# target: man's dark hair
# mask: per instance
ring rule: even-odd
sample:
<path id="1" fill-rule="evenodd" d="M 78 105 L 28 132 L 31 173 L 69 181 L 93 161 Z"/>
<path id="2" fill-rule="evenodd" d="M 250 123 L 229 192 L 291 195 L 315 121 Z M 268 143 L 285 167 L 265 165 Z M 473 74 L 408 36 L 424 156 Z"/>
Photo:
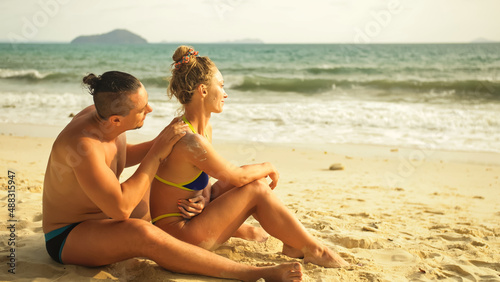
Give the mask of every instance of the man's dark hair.
<path id="1" fill-rule="evenodd" d="M 94 104 L 98 114 L 101 118 L 106 119 L 113 115 L 127 116 L 134 106 L 128 95 L 135 93 L 142 86 L 139 80 L 133 76 L 127 73 L 116 71 L 109 71 L 97 76 L 92 73 L 88 74 L 83 78 L 83 82 L 88 88 L 90 93 L 93 97 Z"/>

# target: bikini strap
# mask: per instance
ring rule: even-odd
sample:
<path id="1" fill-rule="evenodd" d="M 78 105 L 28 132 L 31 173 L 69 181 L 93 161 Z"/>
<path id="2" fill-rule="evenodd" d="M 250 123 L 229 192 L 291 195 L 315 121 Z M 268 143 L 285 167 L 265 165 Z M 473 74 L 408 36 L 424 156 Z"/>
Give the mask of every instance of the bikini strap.
<path id="1" fill-rule="evenodd" d="M 185 116 L 182 117 L 183 120 L 189 127 L 192 131 L 193 133 L 197 134 L 196 130 L 194 128 L 190 122 L 189 122 Z"/>
<path id="2" fill-rule="evenodd" d="M 164 179 L 157 175 L 154 176 L 155 179 L 167 185 L 173 186 L 183 190 L 192 192 L 194 190 L 184 187 L 184 185 L 186 185 L 196 180 L 203 171 L 199 171 L 201 172 L 196 176 L 194 180 L 189 181 L 182 183 L 179 184 L 168 181 Z"/>
<path id="3" fill-rule="evenodd" d="M 152 224 L 153 224 L 160 220 L 164 218 L 173 217 L 182 217 L 182 214 L 180 213 L 166 213 L 168 214 L 164 214 L 157 217 L 151 220 Z"/>
<path id="4" fill-rule="evenodd" d="M 185 123 L 187 124 L 194 134 L 197 134 L 197 132 L 192 125 L 187 119 L 184 115 L 182 118 Z M 208 140 L 209 139 L 208 136 L 207 132 L 205 135 L 205 136 Z"/>

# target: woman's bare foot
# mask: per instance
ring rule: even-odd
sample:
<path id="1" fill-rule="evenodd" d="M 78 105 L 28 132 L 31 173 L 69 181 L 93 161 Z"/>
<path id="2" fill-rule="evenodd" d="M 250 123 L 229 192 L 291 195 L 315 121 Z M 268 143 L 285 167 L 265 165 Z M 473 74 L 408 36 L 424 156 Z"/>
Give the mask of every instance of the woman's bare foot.
<path id="1" fill-rule="evenodd" d="M 305 252 L 304 259 L 304 263 L 311 263 L 330 268 L 337 268 L 342 267 L 349 266 L 349 263 L 347 262 L 339 255 L 325 247 L 321 247 L 321 248 L 311 252 Z"/>
<path id="2" fill-rule="evenodd" d="M 296 262 L 292 263 L 287 263 L 275 266 L 261 268 L 262 272 L 258 275 L 262 276 L 252 281 L 254 281 L 260 278 L 264 278 L 266 282 L 269 281 L 282 281 L 291 282 L 302 281 L 302 271 L 300 263 Z"/>
<path id="3" fill-rule="evenodd" d="M 259 227 L 255 227 L 248 224 L 242 224 L 239 229 L 234 232 L 233 237 L 236 237 L 250 241 L 264 242 L 268 239 L 269 235 L 263 228 Z"/>
<path id="4" fill-rule="evenodd" d="M 282 253 L 285 255 L 286 255 L 293 258 L 304 258 L 304 254 L 301 250 L 297 249 L 294 248 L 288 245 L 283 243 Z"/>

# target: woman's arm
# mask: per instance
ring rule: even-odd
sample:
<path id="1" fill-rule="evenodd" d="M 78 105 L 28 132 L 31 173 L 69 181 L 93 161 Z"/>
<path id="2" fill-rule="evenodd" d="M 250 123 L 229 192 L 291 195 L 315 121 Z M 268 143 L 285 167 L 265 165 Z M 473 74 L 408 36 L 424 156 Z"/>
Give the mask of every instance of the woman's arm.
<path id="1" fill-rule="evenodd" d="M 276 186 L 279 178 L 279 173 L 272 164 L 267 162 L 259 164 L 247 165 L 239 167 L 234 165 L 218 154 L 208 140 L 200 135 L 196 134 L 188 134 L 180 140 L 178 146 L 182 146 L 188 161 L 211 176 L 219 180 L 220 184 L 224 186 L 229 185 L 240 187 L 256 180 L 269 176 L 272 181 L 270 186 L 273 190 Z"/>

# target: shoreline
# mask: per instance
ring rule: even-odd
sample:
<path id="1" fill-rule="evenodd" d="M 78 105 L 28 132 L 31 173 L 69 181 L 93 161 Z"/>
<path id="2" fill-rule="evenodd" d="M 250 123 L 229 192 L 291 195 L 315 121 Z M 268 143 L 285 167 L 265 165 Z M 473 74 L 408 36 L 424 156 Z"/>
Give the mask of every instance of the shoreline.
<path id="1" fill-rule="evenodd" d="M 448 150 L 437 148 L 432 144 L 424 146 L 394 146 L 374 144 L 335 144 L 331 143 L 315 144 L 293 143 L 268 143 L 248 141 L 226 141 L 214 139 L 213 142 L 215 147 L 223 147 L 227 145 L 258 151 L 261 147 L 282 148 L 297 148 L 315 151 L 329 152 L 348 156 L 390 158 L 390 159 L 399 158 L 403 155 L 403 159 L 414 159 L 422 158 L 426 160 L 436 160 L 491 165 L 500 165 L 500 152 L 484 151 Z M 55 139 L 64 126 L 23 124 L 0 123 L 0 136 L 34 137 L 51 138 Z M 138 131 L 129 131 L 127 134 L 128 142 L 133 143 L 138 143 L 148 141 L 156 136 L 143 134 Z"/>

